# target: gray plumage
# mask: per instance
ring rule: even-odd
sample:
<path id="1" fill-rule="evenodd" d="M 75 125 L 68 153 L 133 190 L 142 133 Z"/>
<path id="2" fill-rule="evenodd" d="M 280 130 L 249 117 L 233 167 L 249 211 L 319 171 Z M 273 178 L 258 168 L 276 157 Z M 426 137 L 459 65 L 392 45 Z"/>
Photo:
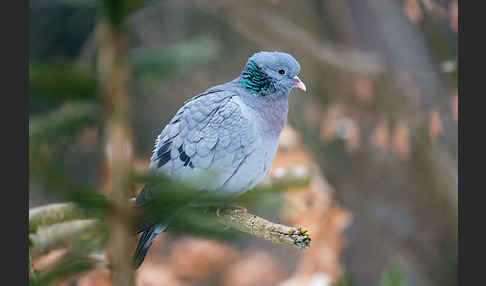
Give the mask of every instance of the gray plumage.
<path id="1" fill-rule="evenodd" d="M 230 200 L 254 187 L 268 173 L 278 148 L 278 138 L 287 120 L 288 106 L 288 97 L 291 89 L 297 87 L 305 90 L 304 84 L 296 77 L 300 70 L 300 64 L 289 54 L 277 52 L 259 52 L 250 57 L 241 74 L 234 80 L 211 88 L 187 101 L 166 126 L 157 138 L 149 169 L 158 171 L 193 188 L 225 200 Z M 149 223 L 140 228 L 143 232 L 135 253 L 135 267 L 140 266 L 155 236 L 167 228 L 174 215 L 170 215 L 166 220 L 154 223 Z M 135 201 L 139 205 L 144 205 L 152 197 L 150 187 L 145 187 Z M 205 202 L 198 201 L 193 204 L 200 204 Z"/>

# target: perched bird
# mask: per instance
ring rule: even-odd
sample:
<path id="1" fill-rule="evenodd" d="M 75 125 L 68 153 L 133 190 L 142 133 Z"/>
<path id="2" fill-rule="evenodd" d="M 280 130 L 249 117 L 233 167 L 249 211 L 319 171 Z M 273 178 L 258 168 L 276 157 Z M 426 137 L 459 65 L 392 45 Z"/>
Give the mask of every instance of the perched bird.
<path id="1" fill-rule="evenodd" d="M 289 92 L 295 87 L 306 91 L 304 83 L 299 79 L 300 65 L 292 56 L 286 53 L 261 51 L 251 56 L 239 76 L 230 82 L 215 86 L 192 98 L 183 105 L 157 138 L 149 169 L 158 171 L 175 180 L 182 182 L 190 187 L 228 201 L 254 187 L 268 173 L 277 151 L 279 136 L 287 120 Z M 137 269 L 143 261 L 155 237 L 166 229 L 177 212 L 186 207 L 182 205 L 173 207 L 170 215 L 160 221 L 146 223 L 138 232 L 142 233 L 134 254 L 134 265 Z M 153 196 L 150 186 L 145 186 L 136 198 L 136 205 L 144 206 Z"/>

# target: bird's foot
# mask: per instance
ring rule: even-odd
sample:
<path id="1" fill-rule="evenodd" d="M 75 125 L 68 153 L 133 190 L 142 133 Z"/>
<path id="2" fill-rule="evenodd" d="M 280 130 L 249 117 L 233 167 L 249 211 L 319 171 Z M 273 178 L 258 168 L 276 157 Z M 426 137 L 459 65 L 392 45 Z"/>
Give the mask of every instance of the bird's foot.
<path id="1" fill-rule="evenodd" d="M 226 208 L 231 208 L 239 210 L 244 213 L 247 213 L 248 211 L 249 210 L 245 207 L 237 205 L 226 205 L 228 206 L 218 207 L 216 210 L 216 214 L 218 217 L 221 216 L 221 211 Z"/>
<path id="2" fill-rule="evenodd" d="M 248 209 L 245 207 L 238 205 L 229 205 L 229 207 L 240 210 L 241 212 L 246 213 L 248 212 Z"/>

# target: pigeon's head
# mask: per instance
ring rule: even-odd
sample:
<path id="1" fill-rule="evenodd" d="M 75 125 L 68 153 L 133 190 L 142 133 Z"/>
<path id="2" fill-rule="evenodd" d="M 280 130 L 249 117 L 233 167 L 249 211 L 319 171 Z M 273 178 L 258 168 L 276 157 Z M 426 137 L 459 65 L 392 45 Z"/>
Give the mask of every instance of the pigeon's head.
<path id="1" fill-rule="evenodd" d="M 281 52 L 270 52 L 262 51 L 251 56 L 244 68 L 240 77 L 240 82 L 244 88 L 248 90 L 250 93 L 260 95 L 262 96 L 274 94 L 288 94 L 292 88 L 296 87 L 305 91 L 306 89 L 305 85 L 298 77 L 300 70 L 300 65 L 291 55 Z"/>

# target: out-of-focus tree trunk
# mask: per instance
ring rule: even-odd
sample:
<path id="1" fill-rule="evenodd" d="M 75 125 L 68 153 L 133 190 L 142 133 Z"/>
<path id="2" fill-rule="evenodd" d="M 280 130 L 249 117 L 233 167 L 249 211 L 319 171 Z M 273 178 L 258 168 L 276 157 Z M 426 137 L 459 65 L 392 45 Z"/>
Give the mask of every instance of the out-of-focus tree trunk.
<path id="1" fill-rule="evenodd" d="M 98 27 L 99 44 L 98 63 L 98 72 L 101 95 L 106 116 L 105 121 L 105 151 L 106 175 L 105 190 L 113 207 L 113 211 L 109 218 L 110 229 L 109 233 L 110 237 L 107 251 L 109 263 L 112 273 L 112 278 L 114 285 L 134 285 L 133 272 L 130 253 L 133 237 L 128 216 L 119 214 L 128 214 L 130 210 L 128 199 L 131 193 L 131 167 L 133 162 L 131 124 L 131 101 L 129 95 L 129 70 L 125 60 L 125 45 L 123 37 L 117 27 L 110 23 L 102 21 Z"/>

